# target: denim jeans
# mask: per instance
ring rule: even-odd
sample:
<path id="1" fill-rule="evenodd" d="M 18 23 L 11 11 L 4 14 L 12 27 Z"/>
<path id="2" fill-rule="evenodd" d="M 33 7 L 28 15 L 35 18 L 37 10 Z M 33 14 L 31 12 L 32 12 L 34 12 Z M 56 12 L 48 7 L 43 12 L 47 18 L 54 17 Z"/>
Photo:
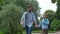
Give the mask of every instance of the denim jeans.
<path id="1" fill-rule="evenodd" d="M 32 27 L 30 27 L 26 26 L 25 30 L 26 28 L 26 34 L 32 34 Z"/>

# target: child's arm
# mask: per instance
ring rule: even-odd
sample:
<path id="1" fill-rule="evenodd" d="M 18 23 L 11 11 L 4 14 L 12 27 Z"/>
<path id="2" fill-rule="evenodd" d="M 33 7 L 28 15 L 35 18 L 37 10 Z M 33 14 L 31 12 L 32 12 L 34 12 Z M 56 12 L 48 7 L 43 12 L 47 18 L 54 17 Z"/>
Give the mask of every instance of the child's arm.
<path id="1" fill-rule="evenodd" d="M 44 24 L 49 25 L 49 20 L 47 18 L 44 22 Z"/>
<path id="2" fill-rule="evenodd" d="M 41 27 L 42 23 L 41 25 L 41 21 L 38 26 L 39 27 Z"/>

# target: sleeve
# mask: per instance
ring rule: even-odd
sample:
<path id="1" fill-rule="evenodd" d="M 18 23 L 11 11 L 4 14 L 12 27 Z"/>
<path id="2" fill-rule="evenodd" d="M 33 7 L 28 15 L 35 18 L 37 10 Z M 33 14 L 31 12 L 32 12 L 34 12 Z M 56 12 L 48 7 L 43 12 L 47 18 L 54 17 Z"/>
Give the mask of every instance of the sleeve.
<path id="1" fill-rule="evenodd" d="M 23 22 L 24 18 L 25 13 L 24 13 L 21 19 Z"/>
<path id="2" fill-rule="evenodd" d="M 49 25 L 49 20 L 47 18 L 44 23 L 47 25 Z"/>
<path id="3" fill-rule="evenodd" d="M 36 18 L 34 14 L 33 15 L 33 21 L 36 21 Z"/>
<path id="4" fill-rule="evenodd" d="M 42 23 L 42 21 L 40 21 L 38 27 L 41 27 Z"/>

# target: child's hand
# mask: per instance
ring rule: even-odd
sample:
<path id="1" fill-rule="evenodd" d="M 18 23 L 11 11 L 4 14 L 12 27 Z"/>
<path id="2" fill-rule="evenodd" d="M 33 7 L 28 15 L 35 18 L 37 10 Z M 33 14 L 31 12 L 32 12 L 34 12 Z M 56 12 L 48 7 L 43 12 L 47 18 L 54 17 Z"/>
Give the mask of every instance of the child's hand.
<path id="1" fill-rule="evenodd" d="M 36 23 L 35 27 L 37 28 L 38 26 Z"/>
<path id="2" fill-rule="evenodd" d="M 38 25 L 38 29 L 40 26 L 41 25 Z"/>

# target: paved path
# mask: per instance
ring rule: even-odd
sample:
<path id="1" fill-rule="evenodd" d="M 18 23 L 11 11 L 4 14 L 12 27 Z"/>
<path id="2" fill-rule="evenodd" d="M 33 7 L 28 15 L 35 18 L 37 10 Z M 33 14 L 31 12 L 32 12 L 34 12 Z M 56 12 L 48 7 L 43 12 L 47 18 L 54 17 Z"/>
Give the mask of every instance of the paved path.
<path id="1" fill-rule="evenodd" d="M 42 34 L 40 33 L 31 33 L 34 34 Z M 55 33 L 48 33 L 51 34 L 57 34 Z"/>
<path id="2" fill-rule="evenodd" d="M 60 30 L 59 32 L 53 33 L 47 33 L 50 34 L 60 34 Z M 31 33 L 34 34 L 42 34 L 40 33 Z"/>
<path id="3" fill-rule="evenodd" d="M 56 33 L 56 34 L 60 34 L 60 31 Z"/>
<path id="4" fill-rule="evenodd" d="M 50 34 L 60 34 L 60 30 L 59 32 L 53 33 L 47 33 Z M 34 34 L 42 34 L 40 33 L 31 33 Z"/>
<path id="5" fill-rule="evenodd" d="M 55 33 L 47 33 L 50 34 L 60 34 L 60 31 L 59 31 Z M 42 34 L 40 33 L 31 33 L 34 34 Z"/>

